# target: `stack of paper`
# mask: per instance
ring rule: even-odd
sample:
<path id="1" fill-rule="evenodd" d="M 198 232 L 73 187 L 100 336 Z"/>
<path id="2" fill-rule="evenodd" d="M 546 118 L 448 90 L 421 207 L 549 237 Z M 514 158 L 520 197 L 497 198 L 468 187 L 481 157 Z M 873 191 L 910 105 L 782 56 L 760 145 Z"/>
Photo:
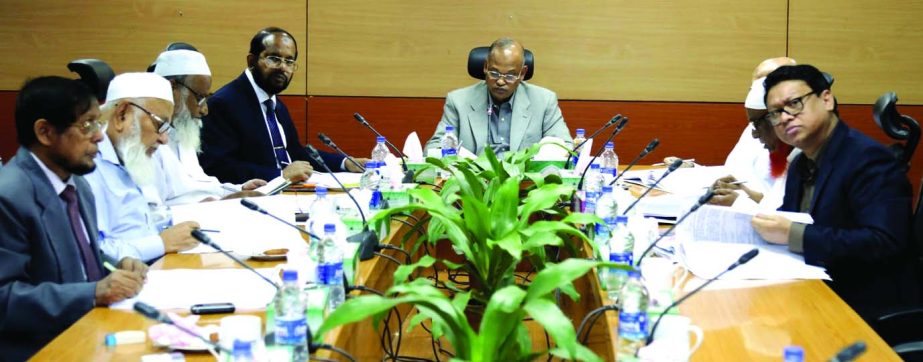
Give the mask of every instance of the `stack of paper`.
<path id="1" fill-rule="evenodd" d="M 173 269 L 171 270 L 149 270 L 147 277 L 147 282 L 137 297 L 110 305 L 111 309 L 131 310 L 137 301 L 144 302 L 160 310 L 171 309 L 187 309 L 195 304 L 214 303 L 233 303 L 238 310 L 260 310 L 265 308 L 275 295 L 276 289 L 260 277 L 245 269 Z M 278 272 L 274 269 L 256 269 L 261 274 L 278 283 Z"/>

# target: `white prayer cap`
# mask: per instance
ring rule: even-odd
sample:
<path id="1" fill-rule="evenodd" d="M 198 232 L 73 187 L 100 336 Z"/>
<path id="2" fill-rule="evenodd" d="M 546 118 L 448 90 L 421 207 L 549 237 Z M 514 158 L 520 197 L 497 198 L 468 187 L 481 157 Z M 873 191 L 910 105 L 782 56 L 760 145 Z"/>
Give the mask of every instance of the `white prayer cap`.
<path id="1" fill-rule="evenodd" d="M 173 97 L 172 88 L 169 81 L 159 75 L 153 73 L 140 72 L 136 73 L 124 73 L 117 76 L 110 82 L 108 89 L 106 100 L 109 102 L 124 98 L 157 98 L 165 100 L 173 104 Z"/>
<path id="2" fill-rule="evenodd" d="M 195 51 L 182 49 L 184 50 L 172 50 L 162 52 L 155 61 L 155 66 L 154 73 L 165 77 L 179 75 L 206 75 L 210 77 L 211 73 L 204 56 L 200 53 Z"/>
<path id="3" fill-rule="evenodd" d="M 745 101 L 745 107 L 749 109 L 762 110 L 766 110 L 767 108 L 765 104 L 765 93 L 766 95 L 764 84 L 766 77 L 762 77 L 753 81 L 751 85 L 750 89 Z"/>

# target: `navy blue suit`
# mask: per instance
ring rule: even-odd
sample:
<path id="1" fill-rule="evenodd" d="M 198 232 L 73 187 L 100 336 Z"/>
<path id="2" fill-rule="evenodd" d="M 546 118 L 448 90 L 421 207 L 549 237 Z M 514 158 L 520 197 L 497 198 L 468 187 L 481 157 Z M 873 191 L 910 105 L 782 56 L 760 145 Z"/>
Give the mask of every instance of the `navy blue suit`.
<path id="1" fill-rule="evenodd" d="M 277 167 L 269 133 L 263 115 L 263 109 L 245 73 L 224 86 L 208 99 L 209 114 L 203 118 L 202 143 L 202 152 L 199 157 L 201 165 L 206 173 L 216 177 L 223 182 L 240 184 L 254 178 L 260 178 L 268 181 L 279 176 L 281 172 Z M 307 152 L 302 146 L 288 110 L 282 102 L 278 101 L 276 107 L 277 119 L 285 135 L 287 151 L 292 161 L 309 161 L 316 171 L 325 171 L 322 167 L 311 160 Z M 343 156 L 336 154 L 320 152 L 325 163 L 335 172 L 341 171 Z"/>
<path id="2" fill-rule="evenodd" d="M 872 139 L 849 127 L 840 119 L 824 148 L 816 173 L 815 187 L 810 209 L 815 224 L 806 226 L 803 241 L 805 263 L 826 267 L 831 278 L 830 287 L 864 318 L 868 319 L 885 310 L 913 300 L 916 296 L 916 289 L 912 282 L 911 260 L 917 255 L 915 246 L 911 241 L 911 187 L 902 166 L 889 150 Z M 806 156 L 801 153 L 789 168 L 784 200 L 780 210 L 798 211 L 802 199 Z"/>

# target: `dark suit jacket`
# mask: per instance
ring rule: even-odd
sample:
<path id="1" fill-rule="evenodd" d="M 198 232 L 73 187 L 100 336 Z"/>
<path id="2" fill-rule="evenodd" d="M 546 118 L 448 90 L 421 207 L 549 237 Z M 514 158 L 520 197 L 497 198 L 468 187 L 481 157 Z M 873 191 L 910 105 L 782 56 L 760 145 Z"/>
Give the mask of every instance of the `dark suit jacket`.
<path id="1" fill-rule="evenodd" d="M 916 297 L 916 288 L 911 284 L 912 271 L 910 261 L 916 255 L 916 248 L 911 241 L 911 188 L 903 168 L 890 151 L 872 139 L 849 127 L 840 119 L 823 151 L 816 176 L 811 212 L 815 224 L 806 226 L 804 233 L 804 258 L 806 263 L 826 267 L 832 279 L 831 288 L 864 318 L 869 319 L 884 310 L 910 301 Z M 798 211 L 803 192 L 805 154 L 796 157 L 789 168 L 784 200 L 780 210 Z"/>
<path id="2" fill-rule="evenodd" d="M 268 181 L 279 176 L 280 172 L 277 167 L 270 136 L 263 117 L 263 109 L 246 75 L 242 74 L 237 78 L 224 86 L 208 99 L 209 114 L 203 118 L 201 165 L 206 173 L 216 177 L 221 181 L 240 184 L 254 178 L 260 178 Z M 323 168 L 310 159 L 306 150 L 302 146 L 289 113 L 283 102 L 279 101 L 276 107 L 276 117 L 285 134 L 287 150 L 292 160 L 309 161 L 316 170 L 324 172 Z M 336 154 L 320 152 L 325 163 L 335 172 L 339 171 L 344 156 Z"/>
<path id="3" fill-rule="evenodd" d="M 66 211 L 48 179 L 27 149 L 20 148 L 16 156 L 0 172 L 0 267 L 0 360 L 24 360 L 33 354 L 94 307 L 96 282 L 86 282 L 82 268 L 82 259 Z M 82 177 L 74 175 L 79 198 L 79 209 L 98 260 L 102 260 L 97 241 L 96 215 L 92 191 Z"/>

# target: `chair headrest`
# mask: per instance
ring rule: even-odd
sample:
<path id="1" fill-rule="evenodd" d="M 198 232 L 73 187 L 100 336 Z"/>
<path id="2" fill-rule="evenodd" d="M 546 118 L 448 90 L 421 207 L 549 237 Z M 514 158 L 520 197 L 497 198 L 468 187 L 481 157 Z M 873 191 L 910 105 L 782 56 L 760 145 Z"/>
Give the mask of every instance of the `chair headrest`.
<path id="1" fill-rule="evenodd" d="M 180 50 L 184 50 L 199 51 L 194 46 L 188 43 L 182 42 L 174 42 L 169 44 L 168 44 L 164 51 Z M 147 69 L 146 72 L 154 72 L 156 65 L 152 63 Z"/>
<path id="2" fill-rule="evenodd" d="M 483 80 L 485 79 L 484 66 L 488 56 L 490 47 L 475 47 L 469 52 L 468 63 L 468 74 L 474 78 Z M 524 49 L 524 62 L 528 69 L 523 80 L 530 80 L 532 77 L 535 70 L 533 53 L 529 49 Z"/>
<path id="3" fill-rule="evenodd" d="M 108 64 L 98 59 L 80 59 L 70 62 L 67 66 L 69 70 L 76 73 L 80 76 L 80 80 L 89 86 L 96 96 L 99 102 L 104 103 L 109 84 L 115 76 L 114 72 Z"/>
<path id="4" fill-rule="evenodd" d="M 908 164 L 918 144 L 921 134 L 921 130 L 919 125 L 913 118 L 899 113 L 896 107 L 896 103 L 898 99 L 894 92 L 888 92 L 878 98 L 873 107 L 873 117 L 877 125 L 890 137 L 899 141 L 906 141 L 904 145 L 898 145 L 896 155 L 903 163 Z"/>

